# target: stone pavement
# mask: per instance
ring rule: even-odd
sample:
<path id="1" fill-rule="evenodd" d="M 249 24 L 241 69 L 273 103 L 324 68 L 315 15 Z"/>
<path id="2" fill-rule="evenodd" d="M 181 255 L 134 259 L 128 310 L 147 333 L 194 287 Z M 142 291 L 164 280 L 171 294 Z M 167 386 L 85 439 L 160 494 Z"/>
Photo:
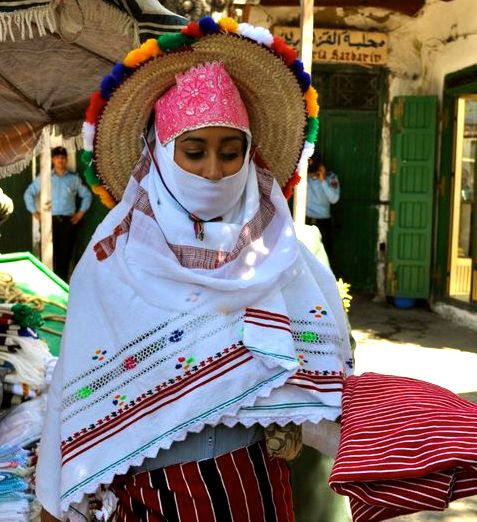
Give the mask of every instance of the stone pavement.
<path id="1" fill-rule="evenodd" d="M 369 371 L 417 378 L 443 386 L 477 403 L 477 333 L 445 319 L 425 309 L 399 310 L 389 304 L 375 302 L 369 298 L 358 296 L 351 301 L 350 320 L 357 345 L 355 354 L 357 374 Z M 393 522 L 477 522 L 477 496 L 451 503 L 448 510 L 442 513 L 425 512 L 405 517 L 395 518 Z"/>

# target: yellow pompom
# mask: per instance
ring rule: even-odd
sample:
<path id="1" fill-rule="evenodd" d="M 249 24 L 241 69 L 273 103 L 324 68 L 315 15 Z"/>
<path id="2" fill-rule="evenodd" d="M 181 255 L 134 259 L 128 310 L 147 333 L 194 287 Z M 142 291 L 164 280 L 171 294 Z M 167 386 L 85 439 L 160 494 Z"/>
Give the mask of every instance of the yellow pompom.
<path id="1" fill-rule="evenodd" d="M 316 118 L 318 115 L 319 110 L 318 99 L 318 94 L 315 88 L 311 87 L 306 91 L 304 95 L 308 116 Z"/>
<path id="2" fill-rule="evenodd" d="M 106 195 L 108 196 L 102 197 L 100 198 L 103 205 L 110 209 L 114 208 L 116 206 L 116 202 L 113 197 L 109 194 Z"/>
<path id="3" fill-rule="evenodd" d="M 138 48 L 129 52 L 123 62 L 126 67 L 134 68 L 140 65 L 140 64 L 148 59 L 148 57 L 142 48 Z"/>
<path id="4" fill-rule="evenodd" d="M 140 48 L 148 58 L 155 57 L 162 53 L 161 52 L 156 38 L 150 38 L 143 43 Z"/>
<path id="5" fill-rule="evenodd" d="M 91 190 L 94 194 L 99 196 L 104 192 L 105 188 L 103 185 L 94 185 L 90 187 Z"/>
<path id="6" fill-rule="evenodd" d="M 219 25 L 223 32 L 236 33 L 238 32 L 238 25 L 237 21 L 229 17 L 222 17 L 218 22 Z"/>
<path id="7" fill-rule="evenodd" d="M 90 186 L 93 193 L 97 195 L 100 199 L 102 204 L 106 206 L 106 207 L 110 209 L 114 207 L 116 204 L 115 200 L 104 185 L 98 185 L 94 186 Z"/>

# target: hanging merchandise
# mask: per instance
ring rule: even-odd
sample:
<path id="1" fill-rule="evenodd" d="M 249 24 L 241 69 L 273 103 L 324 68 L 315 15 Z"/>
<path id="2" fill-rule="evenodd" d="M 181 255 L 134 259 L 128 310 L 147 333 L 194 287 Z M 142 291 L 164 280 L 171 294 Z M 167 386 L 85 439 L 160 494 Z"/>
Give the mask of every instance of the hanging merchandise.
<path id="1" fill-rule="evenodd" d="M 51 382 L 53 370 L 56 363 L 56 357 L 52 356 L 45 341 L 39 338 L 38 331 L 45 328 L 44 323 L 49 317 L 42 317 L 42 312 L 47 301 L 35 296 L 25 294 L 17 288 L 11 276 L 1 273 L 0 278 L 0 300 L 6 301 L 0 304 L 0 409 L 0 469 L 0 522 L 25 522 L 33 520 L 39 516 L 41 508 L 34 494 L 33 482 L 36 445 L 41 436 L 46 408 L 46 391 Z M 58 332 L 52 329 L 47 329 L 51 332 Z"/>

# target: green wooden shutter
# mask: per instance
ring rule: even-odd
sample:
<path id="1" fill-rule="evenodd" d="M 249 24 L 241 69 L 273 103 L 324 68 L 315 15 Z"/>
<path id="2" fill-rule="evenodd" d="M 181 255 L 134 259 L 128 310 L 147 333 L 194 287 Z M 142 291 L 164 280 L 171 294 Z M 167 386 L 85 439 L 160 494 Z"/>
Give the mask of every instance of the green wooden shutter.
<path id="1" fill-rule="evenodd" d="M 404 96 L 395 98 L 392 105 L 391 150 L 391 175 L 390 184 L 391 194 L 389 220 L 387 287 L 389 295 L 417 298 L 428 298 L 430 293 L 433 201 L 436 146 L 437 114 L 437 96 Z"/>

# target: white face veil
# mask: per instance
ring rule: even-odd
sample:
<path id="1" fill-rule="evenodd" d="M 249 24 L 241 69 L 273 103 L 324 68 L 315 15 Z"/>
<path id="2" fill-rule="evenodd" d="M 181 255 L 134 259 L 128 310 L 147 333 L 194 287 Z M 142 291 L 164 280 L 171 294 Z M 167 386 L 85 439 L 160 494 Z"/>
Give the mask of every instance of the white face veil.
<path id="1" fill-rule="evenodd" d="M 250 160 L 251 138 L 247 136 L 247 146 L 243 164 L 239 171 L 231 175 L 218 180 L 210 180 L 186 171 L 179 166 L 174 160 L 175 140 L 162 147 L 158 139 L 156 142 L 155 153 L 162 176 L 163 183 L 167 186 L 180 204 L 189 212 L 197 216 L 203 221 L 207 221 L 219 218 L 226 221 L 233 218 L 232 216 L 237 215 L 237 208 L 244 192 L 250 169 Z M 162 184 L 159 176 L 154 176 L 155 181 Z M 163 188 L 156 186 L 159 194 L 164 192 Z M 161 198 L 167 200 L 167 196 Z"/>

